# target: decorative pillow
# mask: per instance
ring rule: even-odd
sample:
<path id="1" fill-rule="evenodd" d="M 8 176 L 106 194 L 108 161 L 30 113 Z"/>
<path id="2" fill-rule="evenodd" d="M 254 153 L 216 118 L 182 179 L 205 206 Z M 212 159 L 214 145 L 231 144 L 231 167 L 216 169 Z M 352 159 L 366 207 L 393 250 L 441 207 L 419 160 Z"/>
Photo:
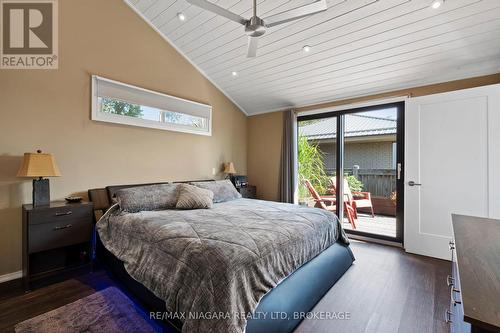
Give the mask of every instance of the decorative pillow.
<path id="1" fill-rule="evenodd" d="M 192 182 L 191 184 L 201 188 L 208 189 L 214 193 L 214 203 L 224 202 L 236 199 L 241 198 L 241 195 L 236 189 L 230 180 L 226 179 L 227 180 L 210 181 L 196 182 Z"/>
<path id="2" fill-rule="evenodd" d="M 198 209 L 211 208 L 212 206 L 214 194 L 212 191 L 194 186 L 187 184 L 179 184 L 179 194 L 176 206 L 177 209 Z"/>
<path id="3" fill-rule="evenodd" d="M 161 210 L 174 208 L 176 205 L 178 194 L 178 184 L 158 184 L 154 185 L 147 185 L 121 189 L 116 192 L 116 198 L 122 210 L 128 212 L 150 211 L 155 210 Z"/>

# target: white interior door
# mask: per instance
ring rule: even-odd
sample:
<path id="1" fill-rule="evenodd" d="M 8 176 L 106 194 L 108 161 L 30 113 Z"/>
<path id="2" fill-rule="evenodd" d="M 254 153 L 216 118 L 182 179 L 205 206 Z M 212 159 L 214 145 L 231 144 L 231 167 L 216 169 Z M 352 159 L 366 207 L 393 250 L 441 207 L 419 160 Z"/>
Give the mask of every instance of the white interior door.
<path id="1" fill-rule="evenodd" d="M 495 85 L 409 99 L 406 104 L 405 115 L 405 230 L 404 245 L 407 252 L 451 260 L 448 243 L 452 237 L 451 213 L 488 217 L 499 217 L 499 198 L 496 192 L 500 190 L 499 175 L 495 170 L 499 168 L 500 120 L 500 85 Z"/>

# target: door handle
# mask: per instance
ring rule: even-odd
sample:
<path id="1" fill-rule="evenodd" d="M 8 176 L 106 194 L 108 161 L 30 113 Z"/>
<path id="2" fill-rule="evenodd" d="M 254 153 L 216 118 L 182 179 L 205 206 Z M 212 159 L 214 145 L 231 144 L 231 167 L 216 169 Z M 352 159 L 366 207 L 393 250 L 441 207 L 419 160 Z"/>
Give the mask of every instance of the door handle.
<path id="1" fill-rule="evenodd" d="M 409 181 L 408 184 L 410 186 L 420 186 L 423 185 L 419 183 L 415 183 L 414 181 Z"/>
<path id="2" fill-rule="evenodd" d="M 448 275 L 446 279 L 447 285 L 447 286 L 452 287 L 454 284 L 454 278 L 452 276 Z"/>
<path id="3" fill-rule="evenodd" d="M 445 321 L 447 324 L 452 323 L 454 322 L 451 319 L 452 312 L 448 309 L 446 309 L 445 314 Z"/>
<path id="4" fill-rule="evenodd" d="M 454 297 L 454 293 L 460 293 L 460 290 L 457 289 L 452 286 L 450 289 L 450 298 L 451 302 L 455 307 L 457 303 L 458 304 L 460 304 L 463 303 L 459 300 L 456 300 Z"/>

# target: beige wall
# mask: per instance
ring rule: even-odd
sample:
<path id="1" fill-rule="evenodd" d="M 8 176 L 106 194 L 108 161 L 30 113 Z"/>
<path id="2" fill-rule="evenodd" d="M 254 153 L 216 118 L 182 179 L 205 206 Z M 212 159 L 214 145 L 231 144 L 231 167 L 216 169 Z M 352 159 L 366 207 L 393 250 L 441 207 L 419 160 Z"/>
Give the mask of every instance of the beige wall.
<path id="1" fill-rule="evenodd" d="M 269 200 L 279 200 L 279 176 L 280 160 L 282 125 L 282 112 L 275 112 L 249 117 L 248 124 L 248 166 L 249 182 L 258 185 L 258 197 Z M 296 109 L 299 113 L 305 111 L 378 99 L 394 96 L 410 95 L 414 96 L 420 96 L 455 90 L 470 88 L 478 86 L 500 83 L 500 74 L 492 75 L 426 86 L 407 89 L 358 98 L 321 104 Z"/>
<path id="2" fill-rule="evenodd" d="M 275 112 L 248 118 L 248 154 L 247 158 L 248 162 L 248 179 L 249 183 L 257 186 L 257 196 L 261 199 L 278 201 L 279 197 L 279 180 L 282 136 L 283 124 L 283 116 L 282 112 Z"/>
<path id="3" fill-rule="evenodd" d="M 399 90 L 390 92 L 361 97 L 326 103 L 319 104 L 301 108 L 297 108 L 297 112 L 300 112 L 317 109 L 361 102 L 379 99 L 409 95 L 413 97 L 435 94 L 449 91 L 472 88 L 474 87 L 500 83 L 500 73 L 491 75 L 460 80 L 424 86 Z"/>
<path id="4" fill-rule="evenodd" d="M 51 179 L 51 194 L 53 199 L 60 199 L 74 193 L 85 193 L 86 189 L 112 184 L 174 180 L 212 178 L 212 168 L 220 168 L 223 161 L 234 161 L 238 172 L 245 173 L 247 166 L 247 117 L 127 6 L 120 0 L 59 1 L 59 70 L 0 70 L 0 275 L 21 270 L 21 204 L 31 201 L 31 182 L 15 178 L 23 153 L 39 149 L 54 153 L 63 176 Z M 90 74 L 98 75 L 212 105 L 213 109 L 213 133 L 210 137 L 90 121 Z"/>

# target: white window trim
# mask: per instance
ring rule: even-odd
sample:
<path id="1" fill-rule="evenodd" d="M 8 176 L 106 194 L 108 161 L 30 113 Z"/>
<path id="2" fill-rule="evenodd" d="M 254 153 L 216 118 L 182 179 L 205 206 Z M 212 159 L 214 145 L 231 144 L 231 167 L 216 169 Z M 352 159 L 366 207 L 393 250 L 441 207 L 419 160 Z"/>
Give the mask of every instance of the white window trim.
<path id="1" fill-rule="evenodd" d="M 168 95 L 121 82 L 101 77 L 96 75 L 92 75 L 92 82 L 91 86 L 92 100 L 91 120 L 119 124 L 134 126 L 180 132 L 200 135 L 211 136 L 212 134 L 212 106 Z M 97 85 L 98 80 L 110 82 L 125 87 L 153 94 L 184 103 L 188 106 L 191 105 L 201 106 L 207 108 L 209 113 L 209 116 L 207 120 L 207 128 L 202 128 L 198 129 L 188 125 L 168 123 L 161 123 L 156 121 L 108 113 L 100 112 L 99 107 Z M 174 110 L 169 110 L 167 111 L 178 112 Z M 133 101 L 129 101 L 127 102 L 134 103 Z"/>

